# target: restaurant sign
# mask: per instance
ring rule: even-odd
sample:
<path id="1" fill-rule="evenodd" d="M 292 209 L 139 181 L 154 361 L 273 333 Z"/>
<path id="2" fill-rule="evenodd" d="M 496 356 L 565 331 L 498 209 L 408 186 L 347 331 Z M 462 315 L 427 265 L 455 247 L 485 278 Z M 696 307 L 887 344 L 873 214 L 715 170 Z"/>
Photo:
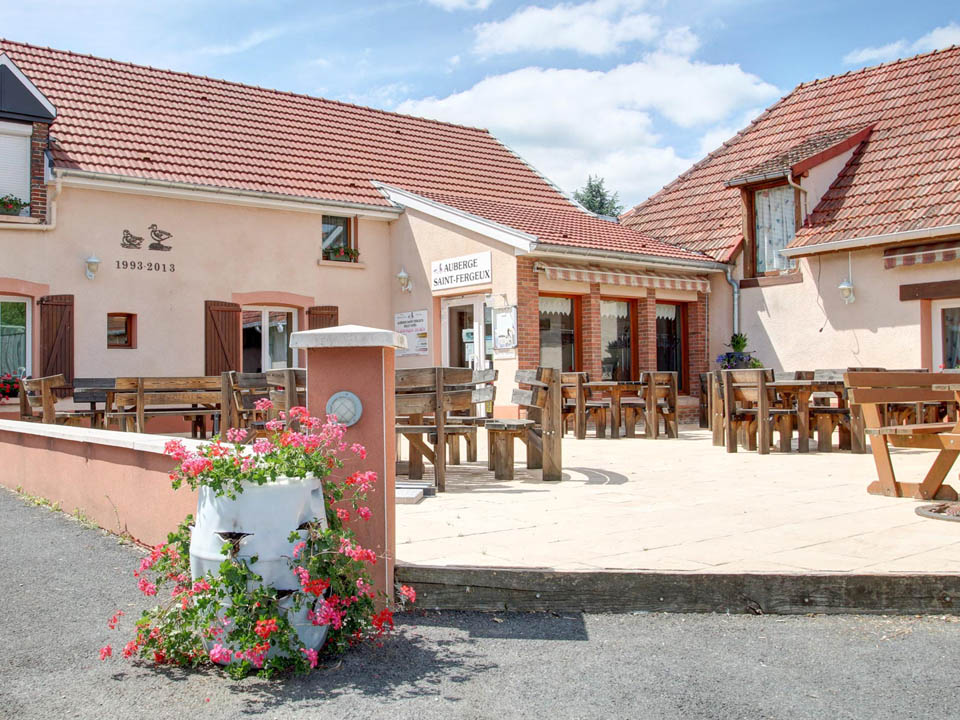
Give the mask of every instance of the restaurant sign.
<path id="1" fill-rule="evenodd" d="M 446 289 L 472 285 L 489 284 L 492 279 L 492 264 L 491 251 L 450 258 L 432 262 L 432 290 L 437 291 Z"/>

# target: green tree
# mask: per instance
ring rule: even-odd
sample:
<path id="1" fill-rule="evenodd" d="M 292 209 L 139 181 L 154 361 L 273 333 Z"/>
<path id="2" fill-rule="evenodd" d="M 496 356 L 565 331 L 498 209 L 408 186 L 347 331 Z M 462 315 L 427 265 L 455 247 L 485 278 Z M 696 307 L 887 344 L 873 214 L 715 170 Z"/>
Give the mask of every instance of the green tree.
<path id="1" fill-rule="evenodd" d="M 574 192 L 574 198 L 582 205 L 592 212 L 603 215 L 618 216 L 624 207 L 619 203 L 619 193 L 607 191 L 604 185 L 604 179 L 599 176 L 588 175 L 586 186 Z"/>

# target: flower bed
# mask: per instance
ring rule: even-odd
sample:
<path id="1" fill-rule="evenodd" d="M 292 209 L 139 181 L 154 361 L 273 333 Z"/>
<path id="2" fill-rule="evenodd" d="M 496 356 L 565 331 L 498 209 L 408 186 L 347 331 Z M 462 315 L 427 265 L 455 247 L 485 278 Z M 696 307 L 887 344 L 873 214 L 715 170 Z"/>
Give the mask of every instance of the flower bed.
<path id="1" fill-rule="evenodd" d="M 369 521 L 373 514 L 364 501 L 377 480 L 375 472 L 341 473 L 346 453 L 364 460 L 365 448 L 344 441 L 345 429 L 332 415 L 324 421 L 309 416 L 305 408 L 292 408 L 289 415 L 267 423 L 268 435 L 247 446 L 247 431 L 230 429 L 225 442 L 218 438 L 190 453 L 178 439 L 167 443 L 166 452 L 178 462 L 170 477 L 174 489 L 185 483 L 201 491 L 201 512 L 205 495 L 223 506 L 238 501 L 244 491 L 275 488 L 282 491 L 313 488 L 322 498 L 321 517 L 311 517 L 279 538 L 262 538 L 285 550 L 274 559 L 244 553 L 243 544 L 250 532 L 220 533 L 222 560 L 211 569 L 200 561 L 196 549 L 198 528 L 189 515 L 164 543 L 156 546 L 133 573 L 141 593 L 161 601 L 138 618 L 132 635 L 120 655 L 153 663 L 195 667 L 209 662 L 224 666 L 231 676 L 239 678 L 254 672 L 265 678 L 284 672 L 307 672 L 318 665 L 320 653 L 333 654 L 392 630 L 394 617 L 388 607 L 378 610 L 368 569 L 378 561 L 375 551 L 360 546 L 348 523 Z M 401 587 L 401 603 L 416 600 L 413 589 Z M 118 612 L 108 620 L 108 628 L 116 630 L 124 613 Z M 100 649 L 101 660 L 114 655 L 110 644 Z M 257 409 L 271 409 L 265 399 Z M 277 559 L 285 566 L 276 571 Z"/>

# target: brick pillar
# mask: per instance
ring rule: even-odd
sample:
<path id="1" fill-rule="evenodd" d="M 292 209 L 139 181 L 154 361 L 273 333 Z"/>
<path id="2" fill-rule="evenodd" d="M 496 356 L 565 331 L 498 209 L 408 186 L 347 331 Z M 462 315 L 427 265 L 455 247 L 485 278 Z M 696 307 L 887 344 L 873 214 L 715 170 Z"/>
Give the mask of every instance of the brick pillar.
<path id="1" fill-rule="evenodd" d="M 709 325 L 708 320 L 709 309 L 708 305 L 707 294 L 700 292 L 696 303 L 687 303 L 687 318 L 688 322 L 687 335 L 687 343 L 690 375 L 689 382 L 690 395 L 698 398 L 700 390 L 699 374 L 709 370 L 707 329 Z"/>
<path id="2" fill-rule="evenodd" d="M 582 296 L 581 307 L 581 323 L 582 337 L 581 341 L 582 355 L 582 370 L 589 373 L 590 379 L 600 379 L 602 368 L 601 362 L 603 355 L 601 343 L 600 283 L 590 283 L 590 294 Z"/>
<path id="3" fill-rule="evenodd" d="M 379 559 L 370 572 L 376 589 L 392 599 L 396 533 L 395 514 L 395 477 L 396 455 L 395 412 L 395 348 L 405 347 L 403 337 L 391 331 L 349 325 L 296 332 L 291 337 L 291 347 L 307 351 L 307 407 L 313 416 L 325 417 L 328 399 L 339 391 L 353 392 L 362 403 L 362 416 L 346 431 L 346 443 L 358 442 L 366 447 L 366 459 L 346 459 L 340 473 L 374 470 L 379 481 L 368 495 L 368 504 L 374 516 L 368 521 L 355 520 L 351 525 L 363 547 L 375 550 Z"/>
<path id="4" fill-rule="evenodd" d="M 49 125 L 37 122 L 32 124 L 30 171 L 30 217 L 37 218 L 45 221 L 47 217 L 47 187 L 45 183 L 45 151 L 48 145 Z"/>
<path id="5" fill-rule="evenodd" d="M 638 299 L 637 325 L 636 332 L 639 354 L 638 371 L 657 371 L 656 309 L 655 290 L 648 288 L 646 297 Z"/>
<path id="6" fill-rule="evenodd" d="M 535 369 L 539 364 L 540 359 L 539 346 L 539 275 L 534 270 L 534 259 L 520 255 L 517 259 L 517 287 L 518 305 L 517 309 L 518 335 L 518 368 L 523 369 Z"/>

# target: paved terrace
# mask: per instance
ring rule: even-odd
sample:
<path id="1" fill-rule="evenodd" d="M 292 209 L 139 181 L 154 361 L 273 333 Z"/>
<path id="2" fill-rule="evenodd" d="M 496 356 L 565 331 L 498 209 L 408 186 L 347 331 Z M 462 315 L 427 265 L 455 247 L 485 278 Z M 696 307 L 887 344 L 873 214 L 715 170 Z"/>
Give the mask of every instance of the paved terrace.
<path id="1" fill-rule="evenodd" d="M 402 562 L 435 565 L 508 566 L 565 570 L 625 569 L 727 573 L 868 572 L 960 572 L 960 523 L 924 519 L 913 513 L 918 501 L 867 495 L 865 488 L 876 476 L 872 456 L 845 452 L 759 455 L 752 451 L 729 454 L 711 444 L 709 431 L 686 428 L 678 440 L 574 440 L 568 434 L 563 443 L 564 482 L 543 484 L 537 471 L 526 471 L 519 442 L 516 478 L 509 482 L 496 481 L 483 462 L 448 469 L 447 492 L 413 505 L 398 505 L 397 556 Z M 899 478 L 922 478 L 932 461 L 932 450 L 892 450 Z M 484 432 L 480 432 L 481 457 L 485 457 Z M 955 470 L 946 481 L 958 488 Z"/>

